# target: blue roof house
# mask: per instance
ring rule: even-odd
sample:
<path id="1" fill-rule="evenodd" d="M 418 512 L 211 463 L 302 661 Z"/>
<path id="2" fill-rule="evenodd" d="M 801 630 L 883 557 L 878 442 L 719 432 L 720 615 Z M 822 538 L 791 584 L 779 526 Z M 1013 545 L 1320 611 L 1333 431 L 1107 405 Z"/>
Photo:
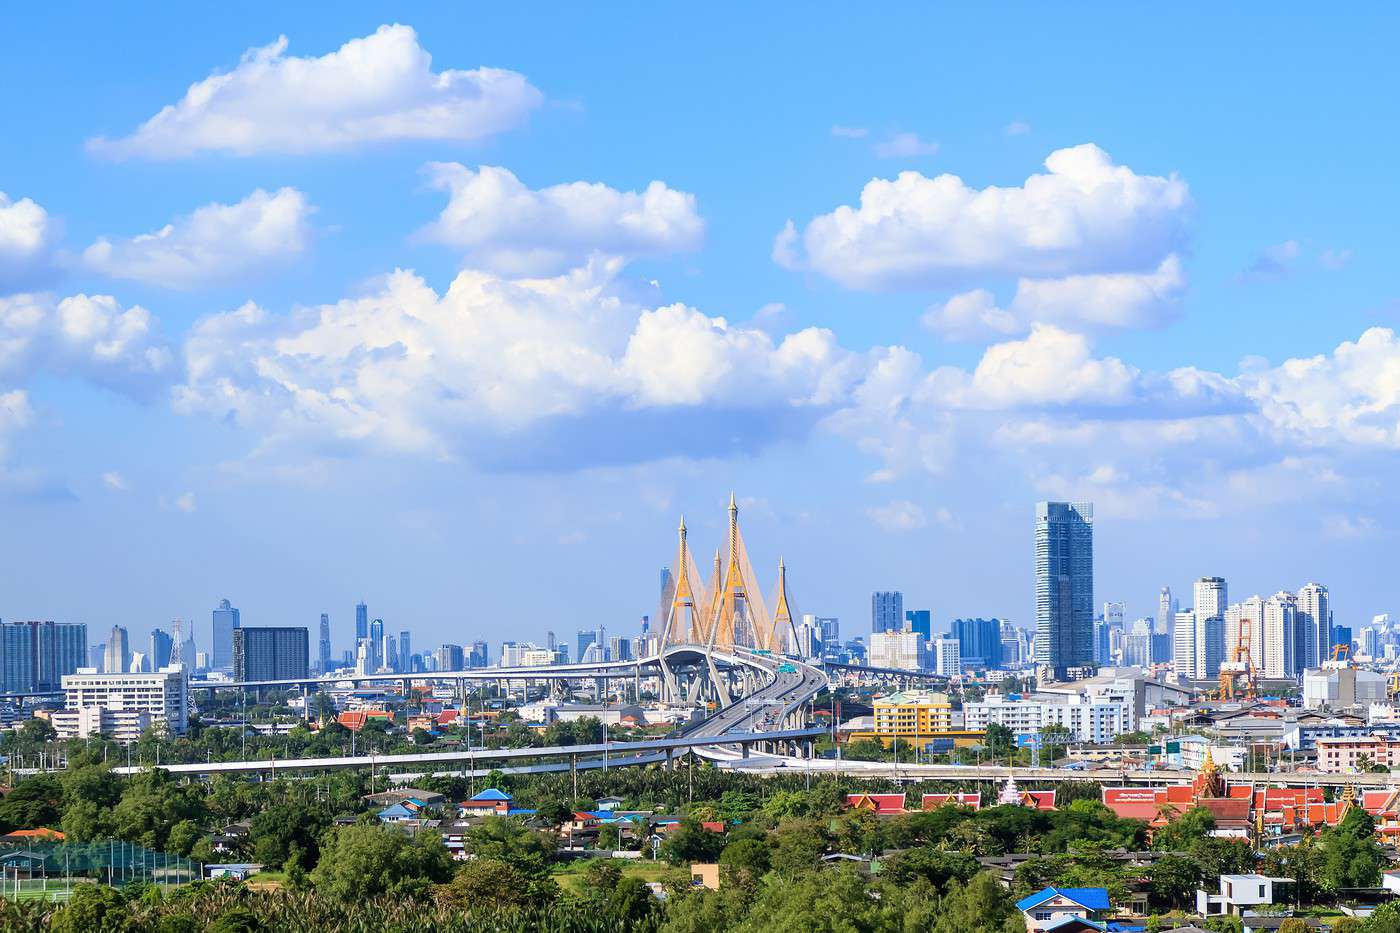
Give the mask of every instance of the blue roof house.
<path id="1" fill-rule="evenodd" d="M 1084 933 L 1095 930 L 1101 931 L 1106 928 L 1100 916 L 1110 910 L 1111 906 L 1106 888 L 1064 888 L 1048 887 L 1018 901 L 1016 906 L 1023 913 L 1028 933 Z"/>

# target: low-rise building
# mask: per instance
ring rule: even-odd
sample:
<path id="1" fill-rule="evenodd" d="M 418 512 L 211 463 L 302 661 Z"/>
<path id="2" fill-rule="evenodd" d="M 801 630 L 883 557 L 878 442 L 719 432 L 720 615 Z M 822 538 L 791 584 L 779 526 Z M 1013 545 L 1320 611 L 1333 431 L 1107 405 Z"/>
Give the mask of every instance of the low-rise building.
<path id="1" fill-rule="evenodd" d="M 152 726 L 154 719 L 149 711 L 133 709 L 110 709 L 100 706 L 87 706 L 76 709 L 56 710 L 49 714 L 49 720 L 60 739 L 78 738 L 83 739 L 93 736 L 106 736 L 125 744 L 138 740 L 143 732 Z"/>
<path id="2" fill-rule="evenodd" d="M 1316 742 L 1318 772 L 1332 774 L 1361 772 L 1377 766 L 1388 770 L 1400 764 L 1400 739 L 1386 735 L 1360 735 L 1319 738 Z"/>
<path id="3" fill-rule="evenodd" d="M 153 673 L 98 673 L 95 668 L 81 668 L 75 673 L 62 676 L 62 685 L 65 695 L 65 710 L 81 714 L 76 717 L 65 717 L 65 727 L 82 728 L 85 721 L 80 711 L 98 707 L 113 714 L 147 713 L 150 724 L 172 735 L 183 735 L 187 729 L 189 705 L 187 673 L 182 665 L 174 664 Z M 132 717 L 123 715 L 112 718 L 110 725 L 115 728 L 120 718 L 122 728 L 129 728 L 135 724 Z M 86 724 L 102 726 L 102 714 L 88 713 Z"/>
<path id="4" fill-rule="evenodd" d="M 1285 887 L 1294 884 L 1294 879 L 1278 878 L 1257 874 L 1220 875 L 1219 886 L 1220 894 L 1211 894 L 1201 888 L 1196 891 L 1196 911 L 1206 917 L 1230 914 L 1238 916 L 1246 910 L 1275 904 L 1277 897 L 1288 903 L 1288 893 Z"/>
<path id="5" fill-rule="evenodd" d="M 1133 730 L 1132 705 L 1125 698 L 1101 699 L 1085 693 L 991 694 L 979 702 L 964 704 L 965 729 L 984 731 L 990 724 L 998 724 L 1018 734 L 1034 734 L 1049 726 L 1060 726 L 1068 730 L 1075 740 L 1090 743 L 1107 743 L 1120 734 Z"/>
<path id="6" fill-rule="evenodd" d="M 1069 931 L 1076 929 L 1076 922 L 1084 929 L 1103 929 L 1092 924 L 1112 908 L 1105 888 L 1064 888 L 1048 887 L 1018 901 L 1016 907 L 1023 913 L 1028 933 L 1042 933 L 1051 929 Z"/>

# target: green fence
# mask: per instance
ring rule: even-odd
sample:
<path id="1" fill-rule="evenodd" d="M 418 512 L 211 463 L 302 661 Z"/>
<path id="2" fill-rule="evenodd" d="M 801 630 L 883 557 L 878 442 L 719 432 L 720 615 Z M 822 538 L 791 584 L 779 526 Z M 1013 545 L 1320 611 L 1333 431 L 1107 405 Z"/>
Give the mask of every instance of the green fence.
<path id="1" fill-rule="evenodd" d="M 12 898 L 40 897 L 65 899 L 75 885 L 95 882 L 117 886 L 138 883 L 177 885 L 200 879 L 203 873 L 203 864 L 181 856 L 153 850 L 122 840 L 101 840 L 78 844 L 54 842 L 2 840 L 0 844 L 0 895 Z"/>

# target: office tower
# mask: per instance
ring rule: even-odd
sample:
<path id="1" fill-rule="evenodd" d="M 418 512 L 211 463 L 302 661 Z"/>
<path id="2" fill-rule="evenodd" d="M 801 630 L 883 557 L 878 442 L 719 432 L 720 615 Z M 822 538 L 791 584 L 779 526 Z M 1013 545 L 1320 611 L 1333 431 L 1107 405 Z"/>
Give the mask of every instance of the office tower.
<path id="1" fill-rule="evenodd" d="M 963 662 L 961 658 L 959 641 L 954 638 L 940 638 L 933 641 L 933 664 L 935 673 L 943 676 L 950 677 L 958 676 L 963 671 Z"/>
<path id="2" fill-rule="evenodd" d="M 81 623 L 56 623 L 52 621 L 25 621 L 0 624 L 0 692 L 25 693 L 60 689 L 62 676 L 87 665 L 86 625 Z"/>
<path id="3" fill-rule="evenodd" d="M 1103 618 L 1110 629 L 1123 629 L 1125 625 L 1126 605 L 1121 602 L 1104 602 L 1103 607 Z"/>
<path id="4" fill-rule="evenodd" d="M 411 637 L 409 632 L 405 630 L 400 633 L 398 641 L 398 653 L 402 670 L 406 671 L 410 670 L 410 666 L 409 659 L 412 655 L 411 644 Z"/>
<path id="5" fill-rule="evenodd" d="M 902 593 L 897 591 L 878 591 L 872 595 L 872 633 L 887 632 L 898 632 L 903 630 L 905 618 Z"/>
<path id="6" fill-rule="evenodd" d="M 555 663 L 560 664 L 566 664 L 570 663 L 569 646 L 567 643 L 559 643 L 556 648 L 555 655 Z"/>
<path id="7" fill-rule="evenodd" d="M 820 635 L 823 645 L 834 648 L 840 644 L 839 617 L 816 617 L 816 621 L 820 629 Z"/>
<path id="8" fill-rule="evenodd" d="M 1149 619 L 1149 627 L 1147 631 L 1135 631 L 1126 635 L 1123 642 L 1122 665 L 1132 667 L 1149 667 L 1152 663 L 1152 641 L 1153 635 L 1150 629 L 1154 621 Z"/>
<path id="9" fill-rule="evenodd" d="M 931 641 L 933 637 L 932 628 L 932 615 L 931 610 L 906 610 L 904 614 L 905 625 L 910 630 L 920 634 L 927 641 Z"/>
<path id="10" fill-rule="evenodd" d="M 466 653 L 462 646 L 454 644 L 443 644 L 436 652 L 436 662 L 438 671 L 455 671 L 464 669 L 466 665 Z"/>
<path id="11" fill-rule="evenodd" d="M 632 647 L 632 639 L 622 636 L 612 636 L 609 641 L 609 650 L 610 660 L 619 661 L 633 660 Z"/>
<path id="12" fill-rule="evenodd" d="M 821 628 L 814 614 L 804 614 L 798 630 L 798 653 L 805 659 L 817 659 L 823 656 L 824 648 L 821 632 Z"/>
<path id="13" fill-rule="evenodd" d="M 369 622 L 367 608 L 366 604 L 362 600 L 356 604 L 355 611 L 355 636 L 357 645 L 360 641 L 369 638 Z"/>
<path id="14" fill-rule="evenodd" d="M 379 654 L 380 666 L 382 670 L 393 672 L 400 672 L 404 671 L 403 658 L 398 648 L 396 637 L 391 634 L 386 634 L 381 637 Z"/>
<path id="15" fill-rule="evenodd" d="M 1179 679 L 1193 679 L 1198 676 L 1196 672 L 1197 654 L 1196 638 L 1198 630 L 1194 612 L 1187 610 L 1177 612 L 1174 624 L 1172 658 L 1171 660 L 1173 671 Z"/>
<path id="16" fill-rule="evenodd" d="M 577 630 L 577 646 L 579 659 L 582 660 L 589 647 L 597 640 L 597 630 Z"/>
<path id="17" fill-rule="evenodd" d="M 329 672 L 332 667 L 330 624 L 328 613 L 321 613 L 319 623 L 318 650 L 317 654 L 318 662 L 318 671 L 323 674 Z"/>
<path id="18" fill-rule="evenodd" d="M 487 642 L 483 641 L 474 641 L 471 646 L 468 666 L 472 668 L 479 668 L 489 666 L 489 651 Z"/>
<path id="19" fill-rule="evenodd" d="M 1297 653 L 1297 599 L 1292 593 L 1280 592 L 1269 598 L 1263 605 L 1263 675 L 1272 678 L 1293 678 L 1299 671 Z"/>
<path id="20" fill-rule="evenodd" d="M 233 632 L 240 627 L 240 614 L 237 608 L 232 607 L 228 599 L 222 599 L 212 614 L 212 655 L 211 662 L 214 669 L 227 671 L 231 669 L 233 664 L 232 650 Z"/>
<path id="21" fill-rule="evenodd" d="M 1173 632 L 1176 614 L 1179 610 L 1179 601 L 1173 596 L 1169 586 L 1163 586 L 1160 592 L 1157 613 L 1155 623 L 1154 634 L 1165 634 L 1169 635 Z"/>
<path id="22" fill-rule="evenodd" d="M 173 652 L 174 640 L 170 635 L 160 628 L 156 628 L 151 632 L 149 655 L 151 670 L 157 672 L 170 665 Z"/>
<path id="23" fill-rule="evenodd" d="M 1195 639 L 1197 656 L 1195 663 L 1196 678 L 1216 677 L 1219 672 L 1219 665 L 1226 655 L 1224 619 L 1228 604 L 1228 594 L 1226 582 L 1222 577 L 1202 577 L 1195 582 L 1193 588 L 1194 608 L 1197 630 Z"/>
<path id="24" fill-rule="evenodd" d="M 1297 592 L 1297 627 L 1301 656 L 1298 662 L 1302 670 L 1320 667 L 1322 663 L 1330 658 L 1332 645 L 1331 632 L 1331 616 L 1328 591 L 1326 587 L 1311 581 Z"/>
<path id="25" fill-rule="evenodd" d="M 309 630 L 305 627 L 241 627 L 233 632 L 234 679 L 241 682 L 304 678 L 309 674 Z"/>
<path id="26" fill-rule="evenodd" d="M 1101 616 L 1096 616 L 1093 623 L 1093 660 L 1095 664 L 1102 665 L 1109 663 L 1111 638 L 1110 628 L 1106 620 Z"/>
<path id="27" fill-rule="evenodd" d="M 377 670 L 384 665 L 383 651 L 384 647 L 384 624 L 382 619 L 376 618 L 370 622 L 367 643 L 369 647 L 368 660 L 373 670 Z"/>
<path id="28" fill-rule="evenodd" d="M 1353 635 L 1352 630 L 1349 626 L 1331 625 L 1331 638 L 1330 642 L 1332 646 L 1345 646 L 1349 650 L 1353 643 Z M 1331 653 L 1329 649 L 1328 655 L 1330 659 Z"/>
<path id="29" fill-rule="evenodd" d="M 129 671 L 130 657 L 130 652 L 126 628 L 114 625 L 109 635 L 104 662 L 104 671 L 108 673 L 122 673 Z"/>
<path id="30" fill-rule="evenodd" d="M 1062 680 L 1070 669 L 1091 665 L 1093 661 L 1093 543 L 1092 530 L 1093 510 L 1092 503 L 1039 502 L 1036 507 L 1035 551 L 1036 607 L 1037 616 L 1035 658 L 1038 666 L 1049 668 L 1053 677 Z"/>
<path id="31" fill-rule="evenodd" d="M 1227 608 L 1225 615 L 1224 638 L 1226 660 L 1233 658 L 1235 649 L 1240 642 L 1240 631 L 1244 628 L 1244 642 L 1248 649 L 1248 658 L 1251 666 L 1262 673 L 1264 666 L 1264 601 L 1262 597 L 1255 595 Z"/>
<path id="32" fill-rule="evenodd" d="M 513 641 L 505 641 L 502 645 L 499 666 L 504 667 L 516 667 L 520 666 L 523 653 L 526 647 Z"/>
<path id="33" fill-rule="evenodd" d="M 1365 626 L 1360 630 L 1358 640 L 1358 653 L 1368 659 L 1375 659 L 1378 655 L 1379 647 L 1377 629 L 1371 626 Z"/>
<path id="34" fill-rule="evenodd" d="M 87 665 L 95 670 L 101 671 L 105 666 L 106 642 L 91 645 L 88 654 L 88 661 Z"/>
<path id="35" fill-rule="evenodd" d="M 1001 620 L 999 624 L 999 638 L 1001 658 L 1001 667 L 1008 668 L 1021 664 L 1025 659 L 1021 653 L 1021 633 L 1009 620 Z"/>
<path id="36" fill-rule="evenodd" d="M 956 619 L 949 625 L 949 637 L 958 641 L 961 664 L 968 670 L 994 670 L 1003 666 L 1003 623 L 996 619 Z"/>

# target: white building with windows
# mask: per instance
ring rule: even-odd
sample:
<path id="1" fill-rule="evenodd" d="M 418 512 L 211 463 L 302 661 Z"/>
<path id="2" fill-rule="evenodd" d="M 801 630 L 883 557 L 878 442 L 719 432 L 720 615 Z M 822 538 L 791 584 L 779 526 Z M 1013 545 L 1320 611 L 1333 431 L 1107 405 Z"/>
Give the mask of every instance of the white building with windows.
<path id="1" fill-rule="evenodd" d="M 96 707 L 114 715 L 112 723 L 123 722 L 130 728 L 136 727 L 117 714 L 132 713 L 147 713 L 150 718 L 148 723 L 177 736 L 187 730 L 189 703 L 187 674 L 183 665 L 173 664 L 153 673 L 98 673 L 95 668 L 80 668 L 76 673 L 62 676 L 62 688 L 65 694 L 65 712 L 80 712 Z M 102 731 L 100 714 L 88 713 L 85 721 L 81 715 L 71 723 L 66 721 L 74 717 L 61 717 L 65 728 L 82 729 L 85 722 L 90 726 L 97 716 L 98 730 Z"/>
<path id="2" fill-rule="evenodd" d="M 871 633 L 869 649 L 869 665 L 873 667 L 914 670 L 922 670 L 928 666 L 927 643 L 920 632 L 907 631 L 882 631 Z"/>
<path id="3" fill-rule="evenodd" d="M 942 676 L 955 677 L 961 675 L 961 664 L 960 643 L 957 639 L 947 638 L 940 638 L 933 641 L 934 655 L 934 672 Z"/>
<path id="4" fill-rule="evenodd" d="M 964 728 L 971 730 L 985 730 L 989 724 L 1001 725 L 1016 733 L 1035 733 L 1048 726 L 1062 726 L 1078 741 L 1098 744 L 1111 742 L 1115 737 L 1134 728 L 1133 704 L 1129 698 L 1087 693 L 1056 694 L 1033 694 L 1027 696 L 992 694 L 980 702 L 964 704 Z"/>

